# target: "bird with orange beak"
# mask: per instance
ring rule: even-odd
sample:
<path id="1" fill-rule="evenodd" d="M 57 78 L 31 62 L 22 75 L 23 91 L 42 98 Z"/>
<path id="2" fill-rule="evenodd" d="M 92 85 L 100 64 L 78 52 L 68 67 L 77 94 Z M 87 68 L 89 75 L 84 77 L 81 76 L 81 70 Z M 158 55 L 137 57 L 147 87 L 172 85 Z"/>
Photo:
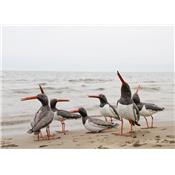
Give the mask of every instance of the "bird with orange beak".
<path id="1" fill-rule="evenodd" d="M 92 133 L 96 133 L 104 131 L 114 127 L 118 127 L 119 124 L 117 123 L 112 123 L 99 119 L 94 116 L 92 117 L 93 116 L 88 116 L 87 111 L 86 112 L 85 108 L 81 107 L 81 108 L 71 110 L 69 111 L 74 113 L 78 112 L 81 115 L 82 119 L 82 123 L 87 130 Z"/>
<path id="2" fill-rule="evenodd" d="M 153 114 L 157 113 L 158 112 L 162 111 L 165 109 L 162 107 L 160 107 L 154 104 L 150 103 L 144 103 L 140 101 L 140 98 L 138 94 L 139 89 L 141 88 L 140 85 L 139 85 L 137 89 L 132 98 L 134 102 L 137 106 L 139 110 L 141 116 L 143 116 L 146 122 L 147 127 L 144 129 L 153 128 Z M 151 117 L 152 121 L 151 122 L 151 126 L 149 126 L 148 122 L 147 117 Z"/>
<path id="3" fill-rule="evenodd" d="M 100 103 L 99 107 L 101 115 L 104 116 L 106 121 L 107 121 L 108 116 L 110 119 L 111 117 L 111 124 L 112 122 L 112 118 L 119 120 L 120 120 L 120 118 L 116 108 L 108 102 L 107 98 L 104 94 L 100 94 L 98 95 L 91 95 L 87 96 L 90 98 L 94 98 L 99 99 Z"/>
<path id="4" fill-rule="evenodd" d="M 41 86 L 39 85 L 42 93 L 35 96 L 26 97 L 21 99 L 21 101 L 33 100 L 37 100 L 36 99 L 40 101 L 42 105 L 39 109 L 35 115 L 34 119 L 31 123 L 31 127 L 32 127 L 28 132 L 29 134 L 34 133 L 36 135 L 38 135 L 38 142 L 40 139 L 40 137 L 43 138 L 41 131 L 41 129 L 46 128 L 47 137 L 49 140 L 51 136 L 49 126 L 52 121 L 53 121 L 54 115 L 54 114 L 49 106 L 48 102 L 48 97 L 45 95 L 43 90 Z"/>
<path id="5" fill-rule="evenodd" d="M 121 132 L 119 133 L 115 133 L 113 134 L 120 135 L 131 135 L 129 134 L 124 134 L 123 131 L 123 119 L 125 119 L 129 121 L 131 127 L 129 133 L 133 133 L 132 128 L 133 125 L 137 125 L 140 126 L 140 124 L 138 122 L 140 118 L 139 110 L 138 109 L 134 102 L 133 103 L 132 97 L 131 90 L 129 85 L 123 78 L 119 72 L 117 70 L 117 74 L 122 84 L 121 87 L 121 96 L 119 100 L 117 102 L 117 110 L 121 119 Z"/>
<path id="6" fill-rule="evenodd" d="M 81 117 L 81 116 L 77 114 L 74 114 L 68 111 L 59 109 L 56 106 L 57 102 L 69 102 L 69 100 L 67 99 L 52 99 L 50 102 L 50 106 L 52 110 L 54 113 L 54 120 L 61 122 L 62 127 L 62 131 L 61 132 L 65 134 L 66 134 L 65 125 L 65 120 L 69 120 L 82 118 Z"/>

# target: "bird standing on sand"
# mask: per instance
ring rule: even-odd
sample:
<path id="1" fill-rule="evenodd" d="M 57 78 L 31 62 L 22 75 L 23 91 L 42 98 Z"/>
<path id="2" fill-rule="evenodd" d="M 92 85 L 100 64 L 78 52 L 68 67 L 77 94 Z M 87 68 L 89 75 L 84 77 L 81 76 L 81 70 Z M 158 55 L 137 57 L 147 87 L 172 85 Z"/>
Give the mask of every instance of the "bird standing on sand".
<path id="1" fill-rule="evenodd" d="M 116 108 L 115 110 L 115 107 L 110 104 L 107 99 L 105 95 L 103 94 L 99 94 L 98 96 L 94 95 L 90 95 L 87 97 L 92 98 L 98 98 L 100 101 L 100 111 L 101 115 L 102 115 L 104 116 L 106 121 L 107 121 L 107 117 L 110 117 L 111 119 L 111 124 L 112 122 L 112 118 L 114 118 L 118 120 L 120 120 L 119 114 L 118 113 Z"/>
<path id="2" fill-rule="evenodd" d="M 140 86 L 138 86 L 138 87 L 132 98 L 134 102 L 137 106 L 139 110 L 140 114 L 140 115 L 144 117 L 147 125 L 147 128 L 153 128 L 153 114 L 158 113 L 156 112 L 162 111 L 165 109 L 163 108 L 162 108 L 154 104 L 148 103 L 142 103 L 140 100 L 140 96 L 139 98 L 138 92 L 140 88 Z M 148 122 L 146 117 L 151 117 L 152 121 L 151 123 L 151 127 L 149 127 Z"/>
<path id="3" fill-rule="evenodd" d="M 37 112 L 35 116 L 33 123 L 32 121 L 31 124 L 32 128 L 28 131 L 29 134 L 34 133 L 36 135 L 38 135 L 38 142 L 40 138 L 41 129 L 44 128 L 46 128 L 47 137 L 49 140 L 51 136 L 50 132 L 49 125 L 53 120 L 54 116 L 54 114 L 48 104 L 48 97 L 44 94 L 38 94 L 37 96 L 33 96 L 22 98 L 21 101 L 23 101 L 37 99 L 41 102 L 42 106 L 41 107 Z M 43 137 L 42 135 L 41 133 L 41 137 Z"/>
<path id="4" fill-rule="evenodd" d="M 53 112 L 55 112 L 54 116 L 54 120 L 60 121 L 62 126 L 62 133 L 66 134 L 64 133 L 66 132 L 65 129 L 65 123 L 64 121 L 68 119 L 76 119 L 81 118 L 81 116 L 77 114 L 74 114 L 68 111 L 64 110 L 60 110 L 56 108 L 57 101 L 58 102 L 67 102 L 70 100 L 64 99 L 52 99 L 50 102 L 50 106 Z"/>
<path id="5" fill-rule="evenodd" d="M 71 112 L 79 112 L 82 117 L 82 122 L 85 128 L 89 131 L 93 133 L 97 133 L 108 129 L 111 128 L 112 128 L 118 125 L 117 123 L 113 124 L 110 123 L 96 118 L 91 118 L 93 117 L 88 116 L 87 111 L 83 108 L 79 108 L 77 109 L 71 110 Z"/>
<path id="6" fill-rule="evenodd" d="M 136 124 L 136 125 L 140 126 L 140 124 L 138 122 L 140 118 L 140 116 L 139 111 L 137 107 L 131 98 L 132 98 L 131 93 L 130 87 L 124 80 L 118 71 L 117 70 L 117 74 L 119 78 L 122 83 L 121 90 L 121 96 L 119 100 L 117 102 L 117 110 L 121 119 L 121 133 L 115 133 L 113 134 L 120 135 L 129 135 L 127 134 L 123 134 L 123 118 L 129 121 L 131 127 L 129 133 L 133 132 L 132 131 L 132 126 Z"/>

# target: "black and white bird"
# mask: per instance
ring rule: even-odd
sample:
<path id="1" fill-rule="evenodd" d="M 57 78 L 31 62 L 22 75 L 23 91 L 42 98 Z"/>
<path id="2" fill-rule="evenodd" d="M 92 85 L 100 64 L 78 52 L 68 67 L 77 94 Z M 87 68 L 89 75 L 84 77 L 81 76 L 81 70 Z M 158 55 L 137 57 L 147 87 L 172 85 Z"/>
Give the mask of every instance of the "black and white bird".
<path id="1" fill-rule="evenodd" d="M 53 121 L 54 115 L 54 114 L 49 106 L 48 97 L 43 93 L 41 94 L 36 95 L 38 96 L 33 96 L 22 98 L 21 101 L 31 100 L 36 99 L 40 101 L 42 105 L 39 109 L 35 115 L 34 119 L 31 123 L 31 127 L 32 127 L 28 132 L 29 134 L 34 133 L 36 135 L 38 135 L 38 142 L 40 139 L 40 135 L 43 138 L 41 131 L 41 129 L 46 128 L 47 137 L 49 140 L 51 136 L 49 126 L 52 121 Z"/>
<path id="2" fill-rule="evenodd" d="M 117 74 L 122 84 L 121 87 L 121 96 L 119 100 L 117 102 L 117 112 L 118 112 L 121 119 L 121 132 L 119 133 L 115 133 L 113 134 L 120 135 L 129 135 L 127 134 L 123 134 L 123 119 L 125 119 L 129 121 L 131 127 L 129 133 L 133 132 L 132 131 L 132 127 L 133 125 L 137 125 L 140 126 L 140 124 L 138 122 L 140 118 L 139 110 L 138 109 L 135 103 L 133 102 L 131 92 L 130 86 L 124 80 L 118 71 L 117 70 Z"/>
<path id="3" fill-rule="evenodd" d="M 155 114 L 156 113 L 164 110 L 164 107 L 160 107 L 154 104 L 150 103 L 144 103 L 140 101 L 140 96 L 139 98 L 138 92 L 140 88 L 140 86 L 138 86 L 138 87 L 132 98 L 134 102 L 137 106 L 139 110 L 141 116 L 143 116 L 146 122 L 147 126 L 147 128 L 154 128 L 153 127 L 153 114 Z M 147 117 L 151 117 L 152 121 L 151 123 L 151 127 L 149 127 L 148 120 L 147 122 Z"/>
<path id="4" fill-rule="evenodd" d="M 106 121 L 107 121 L 107 117 L 110 117 L 111 119 L 111 124 L 112 122 L 112 118 L 119 120 L 120 120 L 119 114 L 118 113 L 116 108 L 115 110 L 115 107 L 109 103 L 105 95 L 104 94 L 101 94 L 97 95 L 90 95 L 87 97 L 92 98 L 98 98 L 100 101 L 100 107 L 99 105 L 100 109 L 100 112 L 102 116 L 104 116 Z"/>
<path id="5" fill-rule="evenodd" d="M 57 108 L 56 107 L 57 102 L 67 102 L 70 100 L 64 99 L 55 99 L 57 98 L 53 99 L 50 102 L 50 106 L 52 110 L 54 113 L 54 120 L 61 122 L 62 128 L 62 133 L 66 134 L 64 133 L 66 133 L 65 126 L 65 120 L 69 120 L 82 118 L 81 117 L 81 116 L 77 114 L 74 114 L 70 112 L 65 110 L 61 110 Z"/>
<path id="6" fill-rule="evenodd" d="M 96 133 L 101 132 L 110 128 L 112 128 L 118 126 L 118 124 L 117 123 L 113 124 L 112 124 L 109 122 L 104 121 L 100 119 L 94 118 L 95 116 L 92 117 L 88 116 L 87 111 L 83 108 L 82 107 L 77 109 L 71 110 L 71 112 L 76 112 L 80 113 L 80 114 L 82 117 L 82 122 L 84 126 L 89 132 Z"/>

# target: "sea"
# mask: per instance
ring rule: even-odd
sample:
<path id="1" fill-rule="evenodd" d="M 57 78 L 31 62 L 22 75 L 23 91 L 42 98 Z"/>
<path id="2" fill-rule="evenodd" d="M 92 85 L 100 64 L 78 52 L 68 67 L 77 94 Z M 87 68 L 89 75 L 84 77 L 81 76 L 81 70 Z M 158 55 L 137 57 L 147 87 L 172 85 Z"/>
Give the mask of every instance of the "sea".
<path id="1" fill-rule="evenodd" d="M 2 83 L 1 93 L 2 97 L 1 106 L 1 127 L 2 135 L 6 136 L 7 135 L 25 133 L 30 127 L 30 123 L 41 104 L 38 100 L 21 101 L 22 96 L 23 97 L 36 95 L 40 93 L 39 84 L 42 84 L 42 86 L 49 99 L 56 98 L 65 98 L 70 100 L 70 102 L 58 103 L 56 108 L 69 110 L 74 108 L 83 107 L 86 109 L 89 115 L 99 115 L 99 99 L 92 99 L 88 98 L 88 95 L 92 95 L 105 94 L 108 100 L 111 104 L 116 105 L 117 101 L 120 97 L 121 84 L 117 76 L 116 72 L 59 72 L 45 71 L 41 72 L 37 71 L 3 71 L 0 76 L 0 79 Z M 121 72 L 122 76 L 130 86 L 133 94 L 136 90 L 138 85 L 142 86 L 139 93 L 142 102 L 150 102 L 166 109 L 162 112 L 155 114 L 155 121 L 175 121 L 174 110 L 174 73 L 154 72 Z M 83 127 L 80 119 L 77 121 L 67 121 L 67 127 L 71 130 L 82 129 Z M 55 127 L 60 125 L 58 122 L 53 124 Z"/>

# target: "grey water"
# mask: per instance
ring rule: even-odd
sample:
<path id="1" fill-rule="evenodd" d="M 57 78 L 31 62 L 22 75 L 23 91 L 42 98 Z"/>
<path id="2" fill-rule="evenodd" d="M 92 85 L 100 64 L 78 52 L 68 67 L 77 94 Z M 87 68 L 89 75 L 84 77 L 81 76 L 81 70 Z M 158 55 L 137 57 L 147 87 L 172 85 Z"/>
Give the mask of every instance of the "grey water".
<path id="1" fill-rule="evenodd" d="M 99 114 L 98 106 L 100 102 L 96 99 L 91 99 L 86 96 L 91 95 L 96 95 L 102 93 L 106 95 L 108 100 L 111 104 L 115 105 L 117 101 L 120 97 L 120 90 L 121 84 L 115 72 L 108 73 L 106 72 L 48 72 L 12 71 L 4 71 L 0 77 L 2 84 L 2 106 L 1 123 L 2 127 L 11 128 L 15 128 L 18 124 L 18 129 L 23 126 L 29 125 L 30 120 L 34 117 L 35 113 L 40 106 L 40 102 L 36 100 L 24 101 L 20 101 L 21 97 L 31 96 L 40 93 L 39 89 L 38 84 L 42 84 L 45 92 L 48 95 L 49 99 L 56 98 L 63 98 L 70 99 L 70 102 L 60 103 L 56 106 L 61 109 L 70 109 L 82 106 L 87 109 L 89 114 Z M 160 106 L 165 108 L 165 111 L 156 114 L 155 120 L 160 121 L 174 121 L 174 73 L 162 73 L 164 72 L 156 73 L 151 72 L 147 73 L 137 73 L 121 72 L 124 78 L 129 84 L 133 93 L 134 93 L 138 85 L 141 85 L 141 89 L 139 93 L 142 102 L 147 102 L 154 103 Z M 72 125 L 77 125 L 72 122 Z"/>

